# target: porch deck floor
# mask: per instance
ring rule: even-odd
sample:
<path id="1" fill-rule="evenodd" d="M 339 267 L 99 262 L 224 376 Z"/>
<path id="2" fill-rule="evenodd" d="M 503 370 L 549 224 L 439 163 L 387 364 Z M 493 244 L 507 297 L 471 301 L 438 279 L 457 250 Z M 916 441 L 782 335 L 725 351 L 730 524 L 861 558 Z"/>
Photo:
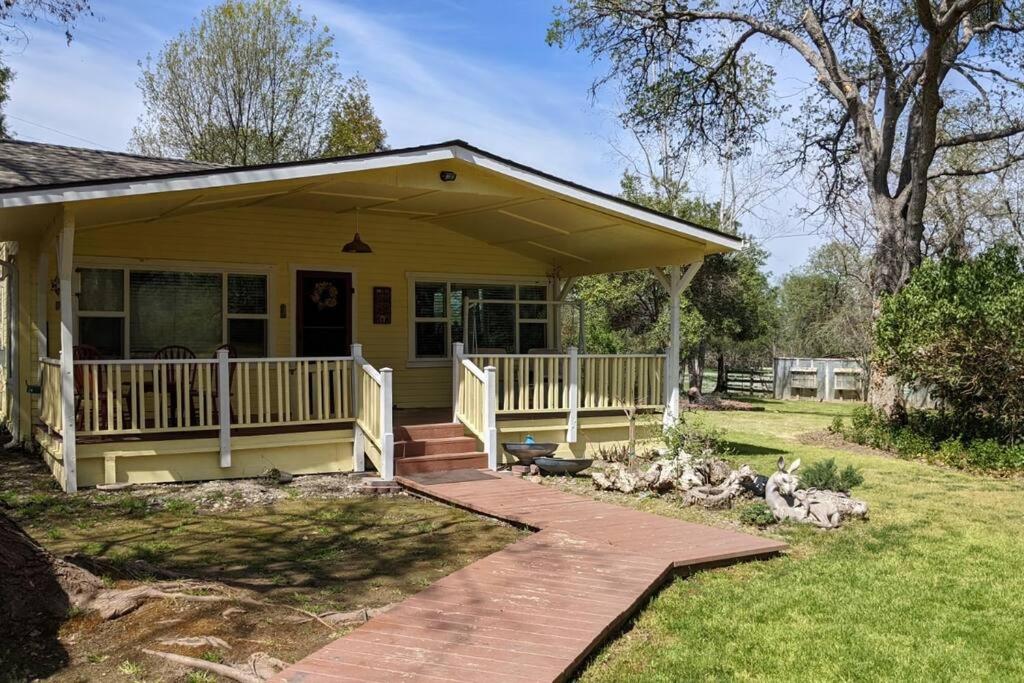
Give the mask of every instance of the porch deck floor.
<path id="1" fill-rule="evenodd" d="M 450 575 L 290 667 L 274 680 L 309 683 L 315 681 L 563 681 L 677 570 L 715 566 L 774 555 L 787 547 L 778 541 L 657 516 L 565 493 L 517 478 L 473 469 L 397 478 L 410 491 L 486 515 L 534 528 L 539 532 Z"/>

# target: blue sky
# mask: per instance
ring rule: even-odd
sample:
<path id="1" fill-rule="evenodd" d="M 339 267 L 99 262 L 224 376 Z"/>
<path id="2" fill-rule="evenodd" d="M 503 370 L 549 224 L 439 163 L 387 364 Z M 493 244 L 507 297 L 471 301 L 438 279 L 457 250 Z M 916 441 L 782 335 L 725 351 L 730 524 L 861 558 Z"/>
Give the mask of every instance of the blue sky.
<path id="1" fill-rule="evenodd" d="M 485 149 L 602 190 L 616 192 L 624 162 L 611 143 L 628 144 L 615 122 L 610 100 L 591 102 L 587 88 L 598 72 L 587 56 L 547 46 L 544 40 L 554 0 L 460 0 L 357 2 L 298 0 L 303 10 L 333 29 L 344 72 L 364 75 L 393 147 L 461 138 Z M 124 151 L 142 105 L 135 84 L 139 70 L 137 62 L 187 26 L 209 2 L 191 0 L 93 1 L 95 17 L 80 20 L 72 46 L 66 47 L 61 29 L 42 23 L 26 26 L 27 44 L 8 46 L 4 55 L 17 74 L 7 112 L 17 138 Z M 792 217 L 792 208 L 802 200 L 792 186 L 773 197 L 757 213 L 744 219 L 745 229 L 763 238 L 772 255 L 768 266 L 777 276 L 801 264 L 818 239 Z M 720 179 L 715 168 L 695 168 L 690 185 L 716 198 Z M 780 64 L 784 84 L 788 65 Z"/>

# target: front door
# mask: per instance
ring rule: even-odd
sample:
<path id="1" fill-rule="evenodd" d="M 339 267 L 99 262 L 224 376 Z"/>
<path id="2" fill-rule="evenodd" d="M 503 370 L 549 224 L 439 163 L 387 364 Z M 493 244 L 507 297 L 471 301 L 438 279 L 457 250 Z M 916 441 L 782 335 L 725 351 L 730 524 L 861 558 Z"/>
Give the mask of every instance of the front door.
<path id="1" fill-rule="evenodd" d="M 302 357 L 319 356 L 349 356 L 352 339 L 352 290 L 350 273 L 310 271 L 298 271 L 296 279 L 297 291 L 296 314 L 296 341 L 297 355 Z"/>

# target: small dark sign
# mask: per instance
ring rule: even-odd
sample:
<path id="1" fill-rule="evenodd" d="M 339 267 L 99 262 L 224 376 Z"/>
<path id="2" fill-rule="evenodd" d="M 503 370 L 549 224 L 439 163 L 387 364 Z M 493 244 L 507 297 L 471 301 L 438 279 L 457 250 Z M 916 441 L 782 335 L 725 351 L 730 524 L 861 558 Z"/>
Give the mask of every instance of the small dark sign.
<path id="1" fill-rule="evenodd" d="M 374 287 L 373 292 L 373 322 L 377 325 L 387 325 L 391 324 L 392 318 L 391 306 L 392 302 L 392 291 L 390 287 Z"/>

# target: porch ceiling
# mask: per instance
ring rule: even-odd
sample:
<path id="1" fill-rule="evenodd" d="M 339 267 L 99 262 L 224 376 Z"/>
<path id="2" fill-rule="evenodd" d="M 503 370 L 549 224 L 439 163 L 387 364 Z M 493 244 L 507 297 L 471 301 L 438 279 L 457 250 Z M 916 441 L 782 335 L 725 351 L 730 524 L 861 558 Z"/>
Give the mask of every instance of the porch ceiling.
<path id="1" fill-rule="evenodd" d="M 735 239 L 648 211 L 541 174 L 531 175 L 520 167 L 505 168 L 495 158 L 451 153 L 381 167 L 343 166 L 309 175 L 277 173 L 266 179 L 254 172 L 240 182 L 217 182 L 224 174 L 208 176 L 214 180 L 166 181 L 152 191 L 63 195 L 63 203 L 0 200 L 0 239 L 23 239 L 48 230 L 58 217 L 61 205 L 73 207 L 77 228 L 86 230 L 127 223 L 156 222 L 180 216 L 223 209 L 257 206 L 338 214 L 354 213 L 407 220 L 444 228 L 557 267 L 567 276 L 690 263 L 702 259 L 706 254 L 728 251 L 739 246 Z M 447 183 L 440 179 L 440 171 L 455 171 L 456 179 Z"/>

